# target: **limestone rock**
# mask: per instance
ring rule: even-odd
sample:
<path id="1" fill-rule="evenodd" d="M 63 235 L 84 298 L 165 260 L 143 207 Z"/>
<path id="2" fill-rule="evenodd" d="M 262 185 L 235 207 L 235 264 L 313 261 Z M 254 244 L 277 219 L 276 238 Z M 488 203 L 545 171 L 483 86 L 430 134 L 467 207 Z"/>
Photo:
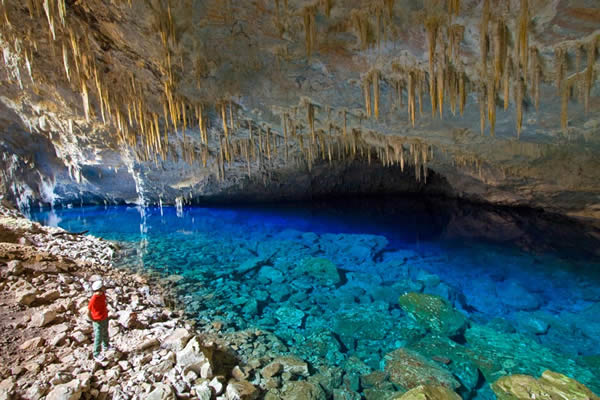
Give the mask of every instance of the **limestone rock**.
<path id="1" fill-rule="evenodd" d="M 600 400 L 600 398 L 584 385 L 564 375 L 552 371 L 546 370 L 539 379 L 526 375 L 512 375 L 503 377 L 499 379 L 491 385 L 492 389 L 497 396 L 499 400 L 554 400 L 558 399 L 581 400 Z"/>
<path id="2" fill-rule="evenodd" d="M 424 386 L 419 386 L 411 390 L 400 396 L 399 395 L 392 397 L 392 399 L 405 400 L 461 400 L 460 396 L 451 390 L 443 386 L 435 385 L 422 385 Z"/>
<path id="3" fill-rule="evenodd" d="M 23 343 L 19 346 L 19 349 L 24 351 L 37 348 L 43 345 L 44 341 L 44 339 L 40 337 L 35 337 L 33 338 L 28 340 Z"/>
<path id="4" fill-rule="evenodd" d="M 154 390 L 147 395 L 146 400 L 175 400 L 176 398 L 173 388 L 169 385 L 160 383 L 156 385 Z"/>
<path id="5" fill-rule="evenodd" d="M 434 333 L 446 336 L 453 336 L 462 333 L 467 325 L 467 319 L 463 314 L 456 310 L 444 299 L 438 296 L 419 293 L 408 293 L 403 295 L 399 299 L 399 303 L 403 310 L 407 313 L 420 325 Z"/>
<path id="6" fill-rule="evenodd" d="M 385 370 L 389 375 L 390 381 L 397 385 L 404 390 L 410 390 L 420 385 L 431 384 L 440 385 L 454 390 L 460 387 L 460 383 L 453 377 L 451 373 L 415 352 L 404 348 L 401 348 L 389 353 L 384 357 L 385 361 Z"/>
<path id="7" fill-rule="evenodd" d="M 176 357 L 177 363 L 182 369 L 190 369 L 194 371 L 199 374 L 201 374 L 201 370 L 204 365 L 208 363 L 210 364 L 210 361 L 204 353 L 203 348 L 196 337 L 193 337 L 187 344 L 184 349 L 176 353 Z"/>
<path id="8" fill-rule="evenodd" d="M 227 385 L 226 392 L 226 398 L 229 400 L 253 400 L 258 398 L 260 394 L 259 390 L 253 385 L 247 381 L 232 381 Z"/>
<path id="9" fill-rule="evenodd" d="M 21 275 L 23 273 L 24 269 L 22 264 L 21 261 L 17 260 L 12 260 L 7 263 L 7 271 L 6 269 L 7 274 L 15 276 Z"/>
<path id="10" fill-rule="evenodd" d="M 275 311 L 275 317 L 283 324 L 288 326 L 297 328 L 301 326 L 305 315 L 303 311 L 298 309 L 294 307 L 286 306 L 282 306 Z"/>
<path id="11" fill-rule="evenodd" d="M 81 382 L 78 380 L 74 380 L 68 383 L 55 386 L 48 394 L 46 398 L 48 400 L 77 400 L 81 398 L 82 392 Z"/>
<path id="12" fill-rule="evenodd" d="M 15 293 L 15 300 L 20 304 L 28 306 L 32 304 L 37 298 L 37 291 L 33 290 L 23 290 Z"/>
<path id="13" fill-rule="evenodd" d="M 264 367 L 261 371 L 261 375 L 265 378 L 270 378 L 274 376 L 276 376 L 283 371 L 283 365 L 277 362 L 271 362 L 271 363 Z"/>
<path id="14" fill-rule="evenodd" d="M 285 356 L 283 357 L 279 357 L 274 360 L 273 363 L 277 363 L 282 365 L 284 371 L 296 376 L 309 376 L 308 364 L 302 360 L 296 357 L 292 356 Z"/>
<path id="15" fill-rule="evenodd" d="M 42 327 L 46 326 L 50 324 L 55 320 L 57 316 L 57 312 L 53 309 L 44 309 L 35 313 L 32 317 L 31 322 L 31 326 L 36 327 Z"/>
<path id="16" fill-rule="evenodd" d="M 326 400 L 326 395 L 319 385 L 310 382 L 304 381 L 290 381 L 285 384 L 282 389 L 281 394 L 282 398 L 290 400 Z"/>
<path id="17" fill-rule="evenodd" d="M 329 286 L 338 284 L 341 278 L 338 270 L 334 263 L 325 258 L 319 258 L 311 257 L 303 259 L 298 269 L 300 273 L 305 276 L 299 278 L 308 278 L 316 282 L 321 285 Z"/>

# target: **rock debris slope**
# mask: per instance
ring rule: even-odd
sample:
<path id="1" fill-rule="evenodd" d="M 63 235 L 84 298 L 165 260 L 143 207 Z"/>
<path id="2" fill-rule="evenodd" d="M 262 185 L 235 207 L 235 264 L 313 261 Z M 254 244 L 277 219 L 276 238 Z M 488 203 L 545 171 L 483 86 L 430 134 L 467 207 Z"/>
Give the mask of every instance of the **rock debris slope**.
<path id="1" fill-rule="evenodd" d="M 497 203 L 528 205 L 580 216 L 599 217 L 598 62 L 600 7 L 593 0 L 320 0 L 228 1 L 172 0 L 29 0 L 25 2 L 6 0 L 0 4 L 0 45 L 2 49 L 0 111 L 3 193 L 18 204 L 113 202 L 172 203 L 216 199 L 304 198 L 325 193 L 428 190 Z"/>

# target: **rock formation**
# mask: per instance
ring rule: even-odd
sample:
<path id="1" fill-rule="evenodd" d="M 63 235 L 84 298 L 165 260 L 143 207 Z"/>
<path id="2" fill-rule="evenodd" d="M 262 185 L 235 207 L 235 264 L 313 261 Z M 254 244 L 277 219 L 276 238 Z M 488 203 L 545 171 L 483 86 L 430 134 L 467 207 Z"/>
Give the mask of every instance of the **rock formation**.
<path id="1" fill-rule="evenodd" d="M 600 217 L 598 167 L 598 57 L 600 8 L 590 1 L 484 0 L 350 0 L 346 1 L 284 0 L 247 2 L 183 0 L 87 0 L 5 0 L 0 3 L 0 45 L 3 55 L 0 71 L 1 189 L 4 196 L 24 207 L 34 204 L 125 202 L 152 203 L 198 202 L 213 199 L 248 200 L 309 197 L 329 193 L 388 191 L 429 191 L 497 203 L 527 205 L 579 216 Z"/>

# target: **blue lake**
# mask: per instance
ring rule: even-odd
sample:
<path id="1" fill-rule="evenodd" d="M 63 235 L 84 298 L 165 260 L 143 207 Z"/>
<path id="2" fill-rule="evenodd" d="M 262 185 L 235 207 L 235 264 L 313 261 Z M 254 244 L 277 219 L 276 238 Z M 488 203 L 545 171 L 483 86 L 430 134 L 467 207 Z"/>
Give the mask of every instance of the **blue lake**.
<path id="1" fill-rule="evenodd" d="M 284 346 L 279 351 L 298 355 L 315 366 L 339 367 L 348 374 L 363 374 L 390 367 L 395 349 L 403 348 L 428 360 L 434 368 L 449 372 L 456 381 L 455 390 L 465 398 L 495 398 L 487 384 L 506 374 L 523 373 L 538 376 L 546 369 L 569 375 L 600 394 L 600 230 L 577 222 L 532 211 L 504 209 L 445 200 L 394 198 L 363 198 L 254 206 L 145 208 L 118 206 L 46 210 L 32 214 L 34 220 L 124 243 L 133 254 L 121 262 L 128 268 L 142 268 L 175 278 L 177 293 L 189 316 L 208 329 L 215 320 L 222 321 L 224 334 L 254 327 L 273 333 Z"/>

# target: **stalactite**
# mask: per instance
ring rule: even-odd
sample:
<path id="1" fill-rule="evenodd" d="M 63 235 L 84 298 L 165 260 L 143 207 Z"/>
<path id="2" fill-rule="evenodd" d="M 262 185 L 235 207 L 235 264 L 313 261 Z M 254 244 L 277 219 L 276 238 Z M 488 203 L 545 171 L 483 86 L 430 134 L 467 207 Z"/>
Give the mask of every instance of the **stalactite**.
<path id="1" fill-rule="evenodd" d="M 83 102 L 84 112 L 86 119 L 87 122 L 90 122 L 90 118 L 89 99 L 87 86 L 85 80 L 81 80 L 81 94 Z"/>
<path id="2" fill-rule="evenodd" d="M 374 115 L 376 119 L 379 119 L 379 100 L 380 96 L 379 77 L 379 71 L 375 70 L 372 75 L 373 85 L 373 109 Z"/>
<path id="3" fill-rule="evenodd" d="M 527 76 L 528 61 L 529 49 L 529 9 L 528 0 L 521 0 L 521 4 L 519 17 L 518 34 L 518 42 L 517 46 L 520 62 L 520 66 L 522 70 L 524 78 Z"/>
<path id="4" fill-rule="evenodd" d="M 563 133 L 567 134 L 568 124 L 568 108 L 569 92 L 570 90 L 568 81 L 564 81 L 561 85 L 561 128 Z"/>
<path id="5" fill-rule="evenodd" d="M 438 34 L 438 30 L 440 25 L 440 19 L 435 17 L 428 17 L 425 22 L 425 26 L 427 33 L 428 42 L 429 68 L 429 85 L 430 97 L 432 105 L 432 116 L 435 116 L 436 110 L 435 97 L 436 99 L 435 86 L 435 56 L 436 42 Z"/>
<path id="6" fill-rule="evenodd" d="M 525 89 L 523 79 L 518 76 L 518 73 L 515 79 L 515 86 L 513 90 L 514 91 L 516 111 L 516 122 L 517 134 L 518 138 L 520 138 L 523 116 L 523 106 L 522 106 L 524 95 Z"/>
<path id="7" fill-rule="evenodd" d="M 489 0 L 484 0 L 482 8 L 482 14 L 480 24 L 480 49 L 481 65 L 480 65 L 482 77 L 483 81 L 487 81 L 487 60 L 489 48 L 488 32 L 488 28 L 490 17 L 489 4 Z"/>
<path id="8" fill-rule="evenodd" d="M 555 56 L 554 65 L 555 63 L 555 83 L 557 90 L 559 96 L 562 96 L 563 91 L 562 90 L 562 85 L 564 84 L 565 76 L 567 71 L 567 67 L 566 50 L 564 47 L 560 46 L 555 49 L 554 57 Z"/>
<path id="9" fill-rule="evenodd" d="M 488 118 L 490 126 L 490 134 L 493 138 L 495 135 L 496 111 L 496 107 L 495 100 L 496 96 L 495 89 L 495 84 L 488 82 L 487 89 L 487 94 L 488 114 Z"/>
<path id="10" fill-rule="evenodd" d="M 443 106 L 444 102 L 445 82 L 445 70 L 441 64 L 437 68 L 437 77 L 436 81 L 437 89 L 437 103 L 439 111 L 440 118 L 443 118 Z"/>
<path id="11" fill-rule="evenodd" d="M 310 58 L 314 49 L 316 41 L 316 34 L 315 15 L 316 11 L 314 6 L 309 6 L 304 8 L 303 12 L 305 35 L 305 44 L 307 57 Z"/>
<path id="12" fill-rule="evenodd" d="M 583 92 L 584 80 L 584 75 L 586 74 L 581 74 L 582 53 L 583 51 L 581 44 L 577 43 L 575 46 L 575 72 L 576 76 L 575 81 L 575 86 L 577 97 L 577 101 L 580 103 L 584 103 L 584 96 Z"/>
<path id="13" fill-rule="evenodd" d="M 53 12 L 54 0 L 43 0 L 43 8 L 45 12 L 49 25 L 50 30 L 52 37 L 53 40 L 56 40 L 56 34 L 55 29 Z M 10 24 L 8 21 L 7 22 Z"/>
<path id="14" fill-rule="evenodd" d="M 221 115 L 223 130 L 226 139 L 229 135 L 229 131 L 227 121 L 226 110 L 226 106 L 225 102 L 222 102 L 221 105 Z"/>
<path id="15" fill-rule="evenodd" d="M 536 111 L 539 111 L 540 95 L 540 83 L 542 71 L 541 65 L 539 61 L 539 53 L 536 47 L 532 47 L 530 57 L 530 66 L 529 70 L 531 75 L 530 79 L 530 83 L 531 91 L 533 95 Z"/>
<path id="16" fill-rule="evenodd" d="M 462 117 L 464 113 L 464 109 L 466 102 L 466 93 L 465 80 L 465 76 L 464 72 L 461 71 L 459 74 L 459 106 L 460 114 Z"/>
<path id="17" fill-rule="evenodd" d="M 320 0 L 321 5 L 323 9 L 324 14 L 328 17 L 332 16 L 331 15 L 331 10 L 333 7 L 333 0 Z"/>
<path id="18" fill-rule="evenodd" d="M 448 0 L 448 11 L 450 15 L 458 16 L 460 12 L 460 0 Z"/>
<path id="19" fill-rule="evenodd" d="M 67 52 L 64 41 L 62 44 L 62 46 L 63 62 L 65 71 L 67 78 L 67 79 L 70 83 L 71 80 L 69 68 L 69 64 Z"/>
<path id="20" fill-rule="evenodd" d="M 588 42 L 586 52 L 587 50 L 587 67 L 585 72 L 584 93 L 584 108 L 587 115 L 589 111 L 590 96 L 594 74 L 594 67 L 596 55 L 596 45 L 597 37 Z"/>
<path id="21" fill-rule="evenodd" d="M 503 75 L 504 61 L 507 56 L 507 38 L 506 27 L 505 23 L 503 19 L 499 19 L 496 24 L 493 34 L 494 52 L 494 83 L 495 89 L 499 88 L 500 82 Z"/>
<path id="22" fill-rule="evenodd" d="M 485 102 L 486 94 L 486 87 L 483 83 L 479 89 L 478 95 L 478 99 L 480 110 L 480 131 L 482 136 L 483 136 L 485 131 L 486 113 L 486 100 Z"/>
<path id="23" fill-rule="evenodd" d="M 509 107 L 510 97 L 510 82 L 512 66 L 511 58 L 507 57 L 505 61 L 504 71 L 503 76 L 503 92 L 504 108 L 505 112 Z"/>
<path id="24" fill-rule="evenodd" d="M 351 13 L 351 21 L 358 38 L 359 44 L 361 49 L 366 49 L 368 45 L 368 31 L 369 25 L 368 18 L 362 10 L 353 9 Z"/>
<path id="25" fill-rule="evenodd" d="M 415 73 L 411 71 L 408 75 L 408 112 L 411 123 L 414 128 L 415 124 Z"/>
<path id="26" fill-rule="evenodd" d="M 370 118 L 372 114 L 371 107 L 371 90 L 370 86 L 371 86 L 370 78 L 368 75 L 363 81 L 363 90 L 365 101 L 366 116 Z"/>

